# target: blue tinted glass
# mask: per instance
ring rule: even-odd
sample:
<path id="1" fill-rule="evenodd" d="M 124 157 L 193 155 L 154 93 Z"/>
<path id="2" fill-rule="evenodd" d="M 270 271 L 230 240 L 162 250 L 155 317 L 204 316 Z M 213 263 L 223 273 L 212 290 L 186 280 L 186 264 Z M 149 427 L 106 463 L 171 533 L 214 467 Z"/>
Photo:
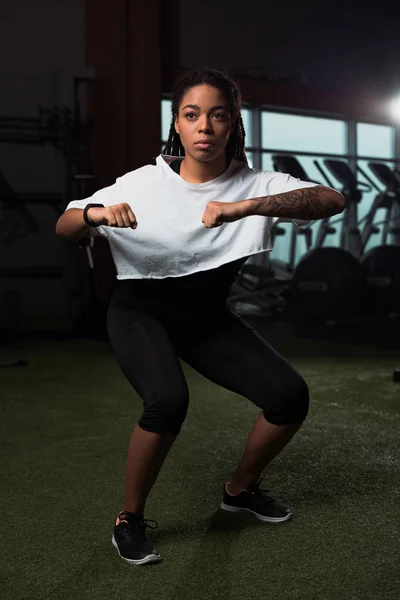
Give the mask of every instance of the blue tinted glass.
<path id="1" fill-rule="evenodd" d="M 242 109 L 241 112 L 243 123 L 243 124 L 245 131 L 245 146 L 248 147 L 252 146 L 252 137 L 251 116 L 251 111 L 248 109 Z"/>
<path id="2" fill-rule="evenodd" d="M 308 152 L 324 152 L 334 154 L 346 154 L 347 126 L 344 121 L 313 117 L 267 112 L 263 111 L 261 120 L 262 124 L 262 148 L 269 148 Z"/>
<path id="3" fill-rule="evenodd" d="M 369 156 L 379 158 L 394 158 L 394 131 L 393 127 L 380 125 L 363 123 L 357 123 L 357 154 L 361 156 Z"/>
<path id="4" fill-rule="evenodd" d="M 171 108 L 172 102 L 171 100 L 163 99 L 161 102 L 161 125 L 162 141 L 165 142 L 168 140 L 170 127 L 171 123 Z"/>

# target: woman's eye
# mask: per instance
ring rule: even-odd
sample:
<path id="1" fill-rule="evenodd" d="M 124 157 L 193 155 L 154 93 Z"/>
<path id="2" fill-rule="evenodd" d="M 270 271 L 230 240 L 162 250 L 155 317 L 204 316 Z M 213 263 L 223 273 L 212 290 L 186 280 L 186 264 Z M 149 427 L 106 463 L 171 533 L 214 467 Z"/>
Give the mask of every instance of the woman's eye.
<path id="1" fill-rule="evenodd" d="M 217 117 L 218 117 L 222 118 L 223 116 L 223 114 L 221 113 L 217 113 L 212 116 Z"/>
<path id="2" fill-rule="evenodd" d="M 186 116 L 187 118 L 191 119 L 192 116 L 196 116 L 196 114 L 194 113 L 187 113 Z"/>

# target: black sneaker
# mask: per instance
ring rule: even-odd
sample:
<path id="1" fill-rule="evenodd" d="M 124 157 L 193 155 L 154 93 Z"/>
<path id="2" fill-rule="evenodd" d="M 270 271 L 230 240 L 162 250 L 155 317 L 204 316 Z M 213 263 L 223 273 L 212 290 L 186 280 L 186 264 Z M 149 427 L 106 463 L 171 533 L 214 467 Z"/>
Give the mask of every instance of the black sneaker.
<path id="1" fill-rule="evenodd" d="M 247 491 L 242 491 L 238 494 L 234 496 L 230 495 L 226 490 L 226 486 L 224 484 L 223 500 L 221 504 L 221 508 L 226 511 L 233 512 L 249 512 L 255 515 L 256 518 L 266 522 L 277 523 L 289 520 L 293 516 L 290 509 L 274 499 L 268 494 L 268 490 L 260 490 L 260 484 L 263 478 L 261 477 L 256 484 L 251 484 Z"/>
<path id="2" fill-rule="evenodd" d="M 146 533 L 146 528 L 156 529 L 158 525 L 157 521 L 151 521 L 144 519 L 144 515 L 128 514 L 123 511 L 119 513 L 114 529 L 114 534 L 112 538 L 112 543 L 117 549 L 120 557 L 132 564 L 140 565 L 162 561 L 161 556 Z M 154 527 L 148 524 L 151 522 L 156 523 Z M 126 515 L 121 519 L 121 515 Z"/>

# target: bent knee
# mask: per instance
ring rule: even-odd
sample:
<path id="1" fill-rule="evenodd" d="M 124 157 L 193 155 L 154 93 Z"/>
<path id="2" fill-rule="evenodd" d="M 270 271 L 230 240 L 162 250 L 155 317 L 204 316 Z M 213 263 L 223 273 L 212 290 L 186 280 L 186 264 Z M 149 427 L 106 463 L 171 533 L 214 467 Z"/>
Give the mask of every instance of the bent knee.
<path id="1" fill-rule="evenodd" d="M 274 393 L 269 393 L 270 404 L 263 410 L 264 417 L 272 424 L 283 425 L 301 422 L 305 420 L 309 411 L 309 392 L 308 385 L 299 374 L 295 379 L 290 380 L 282 389 Z"/>
<path id="2" fill-rule="evenodd" d="M 138 423 L 141 428 L 147 431 L 162 434 L 167 434 L 178 435 L 186 418 L 189 402 L 189 395 L 187 390 L 179 394 L 161 398 L 154 402 L 145 403 L 142 416 Z"/>

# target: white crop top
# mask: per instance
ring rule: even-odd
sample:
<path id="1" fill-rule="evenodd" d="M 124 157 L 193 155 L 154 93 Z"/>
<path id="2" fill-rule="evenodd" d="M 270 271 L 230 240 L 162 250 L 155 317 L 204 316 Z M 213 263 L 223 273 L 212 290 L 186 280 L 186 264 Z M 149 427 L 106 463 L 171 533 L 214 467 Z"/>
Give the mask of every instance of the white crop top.
<path id="1" fill-rule="evenodd" d="M 201 220 L 209 201 L 232 202 L 281 193 L 307 187 L 312 187 L 319 184 L 303 181 L 283 173 L 253 169 L 233 158 L 225 172 L 209 182 L 197 184 L 187 182 L 168 165 L 174 160 L 183 160 L 183 157 L 160 155 L 156 159 L 156 165 L 147 165 L 119 177 L 114 184 L 98 191 L 90 197 L 70 202 L 65 209 L 83 208 L 89 203 L 98 203 L 108 206 L 124 202 L 130 204 L 138 222 L 137 229 L 102 226 L 89 229 L 89 235 L 99 235 L 108 238 L 111 253 L 116 267 L 118 279 L 162 279 L 168 277 L 179 277 L 200 271 L 213 269 L 231 261 L 272 249 L 270 239 L 270 229 L 279 218 L 252 215 L 232 223 L 226 223 L 214 228 L 206 228 Z M 292 221 L 299 226 L 309 221 Z"/>

